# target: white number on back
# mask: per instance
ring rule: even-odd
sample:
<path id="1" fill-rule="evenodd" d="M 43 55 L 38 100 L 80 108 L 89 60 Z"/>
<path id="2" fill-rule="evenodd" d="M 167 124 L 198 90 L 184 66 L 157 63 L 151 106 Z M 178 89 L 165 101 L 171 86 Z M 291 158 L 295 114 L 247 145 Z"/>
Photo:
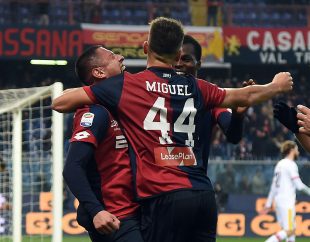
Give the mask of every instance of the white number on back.
<path id="1" fill-rule="evenodd" d="M 171 144 L 172 141 L 168 133 L 170 130 L 170 123 L 167 122 L 167 109 L 165 106 L 165 98 L 161 97 L 158 97 L 151 109 L 149 111 L 144 121 L 144 130 L 161 130 L 161 137 L 159 137 L 160 144 Z M 194 119 L 197 112 L 196 108 L 194 106 L 194 102 L 193 98 L 189 98 L 185 103 L 182 112 L 179 116 L 174 124 L 173 129 L 174 127 L 174 132 L 187 133 L 188 137 L 185 144 L 193 147 L 194 145 L 193 133 L 195 132 L 195 128 Z M 189 115 L 189 119 L 188 124 L 184 124 L 185 120 Z M 154 121 L 158 113 L 159 113 L 159 121 Z"/>
<path id="2" fill-rule="evenodd" d="M 159 137 L 160 144 L 168 144 L 172 143 L 172 141 L 168 133 L 169 130 L 170 132 L 170 125 L 167 121 L 167 109 L 165 106 L 165 99 L 161 97 L 158 97 L 156 101 L 153 105 L 151 109 L 149 111 L 144 121 L 144 129 L 147 130 L 161 130 L 161 135 L 163 136 Z M 160 119 L 159 122 L 154 121 L 156 116 L 159 111 L 159 115 Z"/>
<path id="3" fill-rule="evenodd" d="M 188 137 L 185 144 L 188 146 L 190 146 L 194 147 L 193 133 L 195 132 L 195 128 L 194 119 L 197 111 L 195 107 L 194 108 L 194 103 L 193 98 L 189 98 L 185 103 L 184 107 L 182 112 L 174 124 L 174 131 L 177 132 L 187 133 Z M 189 115 L 189 120 L 188 124 L 184 124 L 185 120 Z"/>

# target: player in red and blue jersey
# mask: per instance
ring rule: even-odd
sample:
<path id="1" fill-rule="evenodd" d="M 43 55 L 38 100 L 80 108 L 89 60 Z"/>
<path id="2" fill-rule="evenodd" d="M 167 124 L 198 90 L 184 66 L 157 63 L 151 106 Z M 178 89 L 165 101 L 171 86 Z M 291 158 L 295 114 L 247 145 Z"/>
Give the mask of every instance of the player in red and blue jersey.
<path id="1" fill-rule="evenodd" d="M 94 105 L 85 106 L 77 110 L 74 116 L 73 132 L 69 149 L 63 173 L 65 179 L 70 189 L 79 201 L 79 206 L 77 212 L 77 219 L 80 225 L 84 227 L 88 232 L 91 239 L 95 242 L 108 242 L 112 241 L 123 242 L 128 242 L 132 241 L 143 242 L 140 230 L 140 219 L 138 213 L 138 204 L 134 202 L 134 192 L 132 184 L 133 182 L 128 151 L 128 144 L 118 123 L 112 115 L 101 105 L 94 104 Z M 123 67 L 122 63 L 123 57 L 115 54 L 99 46 L 93 46 L 84 52 L 78 59 L 76 63 L 76 67 L 77 77 L 87 85 L 95 83 L 112 75 L 121 73 Z"/>
<path id="2" fill-rule="evenodd" d="M 265 101 L 280 93 L 286 92 L 292 89 L 292 78 L 289 73 L 280 73 L 276 75 L 272 82 L 265 85 L 255 85 L 243 88 L 231 89 L 222 89 L 210 83 L 188 76 L 177 75 L 173 67 L 180 56 L 180 49 L 184 35 L 183 29 L 180 23 L 172 19 L 158 18 L 152 21 L 148 40 L 144 44 L 144 50 L 148 57 L 146 70 L 136 74 L 126 72 L 89 87 L 74 90 L 54 100 L 53 108 L 58 111 L 69 111 L 82 105 L 98 102 L 104 104 L 111 112 L 116 114 L 124 130 L 130 145 L 129 150 L 132 162 L 135 186 L 138 196 L 142 201 L 142 228 L 146 241 L 154 242 L 175 241 L 181 242 L 196 241 L 215 241 L 216 225 L 213 218 L 217 213 L 213 210 L 215 203 L 212 187 L 203 167 L 201 141 L 202 128 L 204 124 L 203 114 L 216 106 L 229 107 L 248 106 Z"/>
<path id="3" fill-rule="evenodd" d="M 216 124 L 218 124 L 229 142 L 236 144 L 241 140 L 243 131 L 243 124 L 244 114 L 247 108 L 239 107 L 234 109 L 220 108 L 216 107 L 204 113 L 204 123 L 209 125 L 204 125 L 202 128 L 201 142 L 202 144 L 202 155 L 203 165 L 206 175 L 208 170 L 208 161 L 211 142 L 214 129 Z M 189 35 L 185 35 L 184 37 L 181 54 L 180 58 L 175 67 L 178 74 L 183 75 L 192 75 L 196 77 L 201 65 L 201 60 L 202 50 L 200 44 L 193 37 Z M 209 220 L 214 222 L 212 224 L 217 225 L 217 216 L 215 215 L 209 218 Z M 244 83 L 245 86 L 254 84 L 253 80 Z M 217 212 L 217 208 L 214 206 L 212 210 Z M 213 192 L 213 196 L 215 200 L 215 194 Z M 216 231 L 216 228 L 213 229 Z"/>
<path id="4" fill-rule="evenodd" d="M 203 126 L 203 132 L 202 139 L 204 140 L 203 145 L 203 155 L 202 155 L 206 170 L 207 172 L 207 167 L 208 163 L 209 153 L 214 127 L 218 124 L 227 139 L 227 141 L 233 144 L 237 144 L 241 140 L 243 132 L 243 122 L 245 113 L 247 109 L 246 107 L 240 107 L 232 109 L 222 108 L 216 107 L 205 113 L 205 121 L 204 121 L 207 125 Z M 198 41 L 191 36 L 186 34 L 184 37 L 181 54 L 180 58 L 175 67 L 177 73 L 181 75 L 188 74 L 197 77 L 198 72 L 201 66 L 202 49 Z M 253 80 L 243 82 L 243 86 L 253 85 L 255 84 Z"/>

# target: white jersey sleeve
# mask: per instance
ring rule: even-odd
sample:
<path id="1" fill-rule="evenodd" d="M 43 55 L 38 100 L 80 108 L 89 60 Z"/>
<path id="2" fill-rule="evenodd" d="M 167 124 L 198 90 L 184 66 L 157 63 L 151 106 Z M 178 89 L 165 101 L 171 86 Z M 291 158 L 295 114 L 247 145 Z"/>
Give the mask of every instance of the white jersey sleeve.
<path id="1" fill-rule="evenodd" d="M 271 186 L 268 196 L 265 206 L 267 208 L 271 208 L 273 200 L 275 196 L 276 192 L 276 174 L 274 174 L 274 175 Z"/>
<path id="2" fill-rule="evenodd" d="M 299 177 L 293 180 L 293 181 L 297 190 L 302 191 L 308 195 L 310 196 L 310 187 L 306 186 L 301 180 Z"/>
<path id="3" fill-rule="evenodd" d="M 291 169 L 289 169 L 290 175 L 290 177 L 295 186 L 295 187 L 297 190 L 305 192 L 308 195 L 310 195 L 310 188 L 303 183 L 300 178 L 299 173 L 298 167 L 295 162 L 291 164 Z"/>

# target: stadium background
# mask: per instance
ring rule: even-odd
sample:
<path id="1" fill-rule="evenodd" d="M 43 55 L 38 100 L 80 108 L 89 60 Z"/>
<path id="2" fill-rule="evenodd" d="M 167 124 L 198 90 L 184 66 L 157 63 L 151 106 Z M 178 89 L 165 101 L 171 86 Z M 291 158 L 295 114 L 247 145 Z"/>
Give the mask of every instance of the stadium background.
<path id="1" fill-rule="evenodd" d="M 191 0 L 122 1 L 78 0 L 61 1 L 57 0 L 9 0 L 0 2 L 0 89 L 29 87 L 49 85 L 57 81 L 62 82 L 66 88 L 78 86 L 74 73 L 74 59 L 88 46 L 94 44 L 102 44 L 125 57 L 128 70 L 134 72 L 144 69 L 145 59 L 141 46 L 147 35 L 147 25 L 150 20 L 158 16 L 172 17 L 180 20 L 186 27 L 186 31 L 197 39 L 203 47 L 203 67 L 198 75 L 223 87 L 236 87 L 249 78 L 253 78 L 258 83 L 269 82 L 277 71 L 290 71 L 295 81 L 293 93 L 279 98 L 285 100 L 291 105 L 304 104 L 309 106 L 310 68 L 310 6 L 307 0 L 260 1 L 240 0 L 215 1 Z M 280 158 L 278 148 L 281 141 L 294 138 L 290 132 L 272 118 L 272 109 L 274 100 L 248 109 L 245 120 L 244 139 L 237 145 L 228 144 L 220 130 L 216 130 L 211 148 L 209 175 L 216 186 L 220 212 L 218 233 L 220 238 L 231 237 L 265 237 L 277 230 L 273 216 L 258 216 L 257 211 L 262 207 L 270 185 L 274 164 Z M 77 236 L 74 240 L 86 234 L 73 222 L 75 208 L 73 195 L 65 187 L 64 212 L 64 234 Z M 298 194 L 297 215 L 298 224 L 297 235 L 310 239 L 310 199 Z M 309 155 L 302 152 L 299 161 L 299 167 L 302 180 L 310 186 L 310 176 Z M 68 65 L 30 65 L 32 59 L 41 59 L 66 60 Z M 65 115 L 65 151 L 70 137 L 72 115 Z M 42 203 L 48 201 L 50 185 L 47 179 L 43 196 Z M 25 176 L 23 183 L 29 182 Z"/>

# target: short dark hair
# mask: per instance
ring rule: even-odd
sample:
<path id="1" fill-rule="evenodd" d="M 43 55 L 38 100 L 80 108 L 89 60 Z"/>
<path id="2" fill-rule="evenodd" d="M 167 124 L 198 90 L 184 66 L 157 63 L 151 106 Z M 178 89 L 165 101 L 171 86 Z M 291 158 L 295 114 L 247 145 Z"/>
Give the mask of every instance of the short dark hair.
<path id="1" fill-rule="evenodd" d="M 81 82 L 87 85 L 90 85 L 87 82 L 90 77 L 89 75 L 91 70 L 95 67 L 101 66 L 100 65 L 100 60 L 97 58 L 96 53 L 97 49 L 103 47 L 102 45 L 95 45 L 86 49 L 78 58 L 75 65 L 75 71 L 78 78 Z"/>
<path id="2" fill-rule="evenodd" d="M 298 145 L 293 141 L 288 140 L 286 141 L 285 141 L 282 143 L 280 148 L 282 156 L 284 157 L 288 155 L 292 149 L 293 149 Z"/>
<path id="3" fill-rule="evenodd" d="M 171 18 L 159 17 L 150 22 L 149 43 L 149 47 L 151 51 L 152 51 L 164 59 L 168 58 L 169 59 L 173 59 L 176 55 L 180 49 L 182 45 L 184 36 L 184 30 L 182 24 L 178 21 Z"/>
<path id="4" fill-rule="evenodd" d="M 184 35 L 183 45 L 185 44 L 189 44 L 193 45 L 195 53 L 195 57 L 197 61 L 201 61 L 202 52 L 202 48 L 198 41 L 191 36 L 186 34 L 187 35 Z"/>

